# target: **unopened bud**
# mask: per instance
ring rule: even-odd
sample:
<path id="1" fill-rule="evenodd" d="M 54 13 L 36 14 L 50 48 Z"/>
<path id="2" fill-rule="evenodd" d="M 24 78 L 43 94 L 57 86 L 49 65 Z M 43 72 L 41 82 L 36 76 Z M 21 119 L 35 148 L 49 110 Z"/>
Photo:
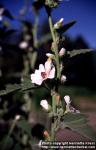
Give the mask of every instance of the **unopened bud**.
<path id="1" fill-rule="evenodd" d="M 21 116 L 20 115 L 16 115 L 15 118 L 15 120 L 19 120 Z"/>
<path id="2" fill-rule="evenodd" d="M 60 100 L 60 96 L 61 95 L 57 94 L 56 98 L 57 106 L 59 104 Z"/>
<path id="3" fill-rule="evenodd" d="M 65 48 L 61 48 L 61 50 L 59 52 L 59 56 L 62 57 L 65 53 L 66 49 L 65 51 Z"/>
<path id="4" fill-rule="evenodd" d="M 46 110 L 50 109 L 49 108 L 49 105 L 47 101 L 48 100 L 41 100 L 40 105 Z"/>
<path id="5" fill-rule="evenodd" d="M 66 80 L 67 79 L 65 75 L 62 75 L 61 78 L 61 82 L 63 82 L 63 84 Z"/>
<path id="6" fill-rule="evenodd" d="M 69 94 L 68 96 L 67 94 L 64 98 L 65 101 L 67 105 L 70 105 L 71 102 Z"/>
<path id="7" fill-rule="evenodd" d="M 28 42 L 24 41 L 22 41 L 19 45 L 20 48 L 22 49 L 26 49 L 28 46 Z"/>
<path id="8" fill-rule="evenodd" d="M 64 19 L 65 18 L 61 18 L 58 22 L 54 24 L 54 29 L 59 29 L 61 26 L 62 28 L 62 26 Z"/>
<path id="9" fill-rule="evenodd" d="M 54 58 L 54 55 L 50 53 L 46 53 L 46 56 L 52 59 Z"/>
<path id="10" fill-rule="evenodd" d="M 45 138 L 49 139 L 50 138 L 49 134 L 47 130 L 45 130 L 44 133 Z"/>

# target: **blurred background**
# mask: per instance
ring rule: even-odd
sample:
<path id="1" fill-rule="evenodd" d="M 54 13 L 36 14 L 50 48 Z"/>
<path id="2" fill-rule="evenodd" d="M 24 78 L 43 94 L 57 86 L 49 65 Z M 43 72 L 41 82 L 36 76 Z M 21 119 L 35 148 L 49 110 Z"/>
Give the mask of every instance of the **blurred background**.
<path id="1" fill-rule="evenodd" d="M 91 51 L 84 54 L 77 55 L 72 57 L 65 56 L 62 60 L 64 64 L 63 74 L 66 75 L 67 79 L 66 83 L 65 83 L 59 87 L 59 91 L 63 100 L 64 95 L 70 95 L 74 105 L 82 112 L 86 114 L 89 120 L 89 124 L 96 130 L 96 1 L 94 0 L 77 0 L 66 0 L 61 2 L 60 6 L 52 11 L 53 23 L 57 22 L 60 18 L 64 17 L 64 25 L 71 21 L 76 20 L 76 24 L 74 26 L 64 33 L 65 40 L 61 45 L 60 47 L 65 47 L 67 52 L 68 51 L 84 49 L 91 49 Z M 0 0 L 0 9 L 4 8 L 5 12 L 2 18 L 2 11 L 0 10 L 0 90 L 5 89 L 6 84 L 13 84 L 15 83 L 20 84 L 23 78 L 28 78 L 31 73 L 34 72 L 34 69 L 37 68 L 40 63 L 44 63 L 46 59 L 45 53 L 50 52 L 50 48 L 52 40 L 49 35 L 44 41 L 45 35 L 49 33 L 49 28 L 48 24 L 47 15 L 44 8 L 40 9 L 38 13 L 35 12 L 32 6 L 33 0 Z M 48 92 L 45 88 L 40 88 L 35 91 L 31 90 L 26 93 L 17 93 L 19 94 L 12 93 L 8 95 L 1 95 L 0 102 L 0 112 L 1 122 L 0 124 L 1 140 L 8 131 L 10 124 L 10 120 L 14 118 L 18 114 L 25 117 L 31 124 L 32 126 L 37 124 L 36 129 L 39 132 L 37 129 L 39 126 L 43 131 L 44 125 L 49 126 L 49 122 L 47 116 L 39 106 L 40 100 L 48 98 L 50 102 L 50 97 Z M 67 131 L 65 136 L 61 134 L 59 135 L 62 141 L 62 136 L 63 136 L 63 140 L 67 140 L 71 138 L 72 140 L 76 139 L 76 135 L 73 136 L 73 132 L 71 135 Z M 37 133 L 32 132 L 33 136 L 38 136 Z M 78 139 L 82 138 L 77 136 L 77 140 Z M 46 119 L 46 125 L 44 124 Z M 37 17 L 37 20 L 34 19 Z"/>

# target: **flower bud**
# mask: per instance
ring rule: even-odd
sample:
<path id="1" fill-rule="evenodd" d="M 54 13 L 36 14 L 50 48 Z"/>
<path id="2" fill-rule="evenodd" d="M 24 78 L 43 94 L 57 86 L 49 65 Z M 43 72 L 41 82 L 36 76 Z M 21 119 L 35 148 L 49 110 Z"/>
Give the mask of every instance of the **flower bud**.
<path id="1" fill-rule="evenodd" d="M 64 18 L 61 18 L 58 22 L 54 24 L 54 29 L 57 29 L 61 28 L 64 20 Z"/>
<path id="2" fill-rule="evenodd" d="M 70 96 L 66 95 L 64 98 L 65 101 L 67 105 L 71 105 L 69 104 L 71 103 Z"/>
<path id="3" fill-rule="evenodd" d="M 66 80 L 67 79 L 65 75 L 62 75 L 61 78 L 61 82 L 63 82 L 63 84 Z"/>
<path id="4" fill-rule="evenodd" d="M 20 115 L 16 115 L 15 118 L 15 120 L 19 120 L 21 116 Z"/>
<path id="5" fill-rule="evenodd" d="M 46 110 L 50 109 L 49 108 L 49 106 L 47 100 L 41 100 L 40 105 Z"/>
<path id="6" fill-rule="evenodd" d="M 64 49 L 66 48 L 61 48 L 60 52 L 59 50 L 59 55 L 60 57 L 64 56 L 66 50 Z"/>
<path id="7" fill-rule="evenodd" d="M 60 101 L 60 95 L 58 94 L 56 95 L 56 99 L 57 105 L 58 105 Z"/>
<path id="8" fill-rule="evenodd" d="M 46 56 L 49 58 L 53 59 L 54 57 L 54 55 L 50 53 L 46 53 Z"/>
<path id="9" fill-rule="evenodd" d="M 49 139 L 50 138 L 49 134 L 47 130 L 45 130 L 44 133 L 45 138 Z"/>
<path id="10" fill-rule="evenodd" d="M 24 41 L 22 41 L 19 45 L 20 48 L 22 49 L 26 49 L 28 46 L 28 42 Z"/>

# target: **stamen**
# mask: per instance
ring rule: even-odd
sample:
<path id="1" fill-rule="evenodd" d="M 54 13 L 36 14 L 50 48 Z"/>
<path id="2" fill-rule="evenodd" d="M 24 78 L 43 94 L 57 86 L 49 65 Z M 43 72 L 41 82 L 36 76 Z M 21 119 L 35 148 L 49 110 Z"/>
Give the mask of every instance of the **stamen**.
<path id="1" fill-rule="evenodd" d="M 46 72 L 41 72 L 41 75 L 43 79 L 45 79 L 47 75 Z"/>

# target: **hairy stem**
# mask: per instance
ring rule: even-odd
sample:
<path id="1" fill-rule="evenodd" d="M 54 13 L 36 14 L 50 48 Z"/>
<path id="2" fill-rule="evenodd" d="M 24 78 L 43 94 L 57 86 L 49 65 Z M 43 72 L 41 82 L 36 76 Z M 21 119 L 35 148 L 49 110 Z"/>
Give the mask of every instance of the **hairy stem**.
<path id="1" fill-rule="evenodd" d="M 57 75 L 57 79 L 60 79 L 60 68 L 59 59 L 58 50 L 58 46 L 56 41 L 56 37 L 54 31 L 53 23 L 52 22 L 52 18 L 50 14 L 48 18 L 49 20 L 49 24 L 52 37 L 54 44 L 54 51 L 56 59 L 56 63 Z"/>

